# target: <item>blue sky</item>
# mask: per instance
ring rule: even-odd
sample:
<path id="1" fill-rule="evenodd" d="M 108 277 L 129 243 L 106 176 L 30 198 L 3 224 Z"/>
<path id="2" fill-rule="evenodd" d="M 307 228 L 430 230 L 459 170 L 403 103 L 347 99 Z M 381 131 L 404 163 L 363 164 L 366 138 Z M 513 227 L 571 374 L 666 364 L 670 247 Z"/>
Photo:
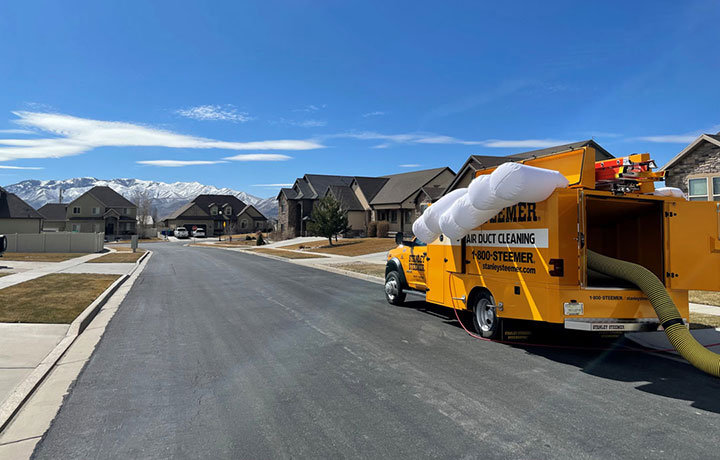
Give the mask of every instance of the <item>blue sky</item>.
<path id="1" fill-rule="evenodd" d="M 27 179 L 61 179 L 80 176 L 104 178 L 128 177 L 166 181 L 193 181 L 234 188 L 264 197 L 276 194 L 278 184 L 286 184 L 305 173 L 378 175 L 446 165 L 457 170 L 470 154 L 504 155 L 592 137 L 617 156 L 649 150 L 661 165 L 701 132 L 720 132 L 720 3 L 715 0 L 631 2 L 465 2 L 283 1 L 266 0 L 255 2 L 193 2 L 173 1 L 74 2 L 7 1 L 0 6 L 0 185 Z"/>

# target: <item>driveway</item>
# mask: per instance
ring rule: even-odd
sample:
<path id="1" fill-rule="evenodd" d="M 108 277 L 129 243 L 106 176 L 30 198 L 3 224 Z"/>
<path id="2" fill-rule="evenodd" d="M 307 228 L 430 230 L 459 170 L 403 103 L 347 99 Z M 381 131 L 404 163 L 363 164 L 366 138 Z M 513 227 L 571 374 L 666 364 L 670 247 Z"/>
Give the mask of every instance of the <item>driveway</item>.
<path id="1" fill-rule="evenodd" d="M 519 347 L 475 340 L 463 333 L 450 311 L 416 300 L 401 308 L 387 305 L 380 285 L 307 267 L 237 252 L 163 244 L 152 247 L 155 253 L 118 311 L 35 454 L 37 459 L 303 458 L 314 459 L 363 458 L 593 459 L 664 458 L 705 459 L 716 455 L 716 440 L 720 427 L 720 380 L 704 375 L 685 363 L 649 354 Z"/>

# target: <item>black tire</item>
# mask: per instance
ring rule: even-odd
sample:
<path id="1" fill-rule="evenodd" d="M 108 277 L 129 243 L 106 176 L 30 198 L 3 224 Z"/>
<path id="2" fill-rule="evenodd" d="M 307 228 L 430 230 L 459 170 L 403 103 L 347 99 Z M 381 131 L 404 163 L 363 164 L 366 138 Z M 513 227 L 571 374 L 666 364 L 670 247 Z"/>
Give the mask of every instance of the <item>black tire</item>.
<path id="1" fill-rule="evenodd" d="M 406 293 L 403 291 L 402 286 L 401 279 L 397 271 L 390 271 L 385 278 L 385 297 L 389 304 L 396 305 L 402 305 L 406 298 Z"/>
<path id="2" fill-rule="evenodd" d="M 473 296 L 472 301 L 472 311 L 473 325 L 476 333 L 484 338 L 495 340 L 501 338 L 502 324 L 502 318 L 498 317 L 493 296 L 488 292 L 481 292 Z"/>

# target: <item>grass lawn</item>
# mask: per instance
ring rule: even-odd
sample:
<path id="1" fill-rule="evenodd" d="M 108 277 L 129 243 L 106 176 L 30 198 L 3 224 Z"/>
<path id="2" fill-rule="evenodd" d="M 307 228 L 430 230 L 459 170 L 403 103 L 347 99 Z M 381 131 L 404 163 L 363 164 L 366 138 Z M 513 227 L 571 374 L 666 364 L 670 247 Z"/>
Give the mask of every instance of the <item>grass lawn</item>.
<path id="1" fill-rule="evenodd" d="M 720 316 L 697 313 L 690 312 L 690 319 L 691 329 L 706 328 L 710 327 L 715 328 L 720 327 Z"/>
<path id="2" fill-rule="evenodd" d="M 691 302 L 710 305 L 720 306 L 720 292 L 708 291 L 695 291 L 691 290 L 689 293 L 689 301 Z"/>
<path id="3" fill-rule="evenodd" d="M 384 279 L 385 273 L 385 265 L 381 264 L 367 263 L 357 262 L 359 263 L 333 264 L 329 266 L 355 272 L 379 277 Z"/>
<path id="4" fill-rule="evenodd" d="M 386 238 L 355 238 L 353 239 L 342 239 L 330 246 L 325 240 L 321 241 L 282 246 L 285 249 L 303 249 L 308 251 L 332 254 L 348 256 L 354 256 L 363 255 L 387 251 L 397 246 L 394 239 Z"/>
<path id="5" fill-rule="evenodd" d="M 5 288 L 0 290 L 0 322 L 49 323 L 70 323 L 106 289 L 119 277 L 115 275 L 77 274 L 52 274 Z"/>
<path id="6" fill-rule="evenodd" d="M 83 256 L 88 254 L 82 253 L 21 253 L 17 252 L 9 253 L 5 252 L 0 259 L 0 263 L 2 260 L 17 261 L 42 262 L 60 262 Z"/>
<path id="7" fill-rule="evenodd" d="M 95 259 L 88 261 L 88 263 L 133 263 L 137 261 L 147 251 L 143 249 L 139 249 L 134 254 L 130 249 L 125 248 L 121 251 L 118 247 L 118 252 L 105 255 Z"/>
<path id="8" fill-rule="evenodd" d="M 306 254 L 278 249 L 264 248 L 253 249 L 253 252 L 256 252 L 282 257 L 289 259 L 305 259 L 324 258 L 325 256 L 310 254 Z"/>

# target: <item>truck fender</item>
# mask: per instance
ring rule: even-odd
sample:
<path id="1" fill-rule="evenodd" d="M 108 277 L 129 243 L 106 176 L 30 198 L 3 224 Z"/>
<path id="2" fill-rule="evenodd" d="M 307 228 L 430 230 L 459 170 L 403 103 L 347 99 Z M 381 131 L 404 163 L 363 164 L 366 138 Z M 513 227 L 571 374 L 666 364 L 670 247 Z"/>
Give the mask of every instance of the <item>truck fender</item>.
<path id="1" fill-rule="evenodd" d="M 399 275 L 401 283 L 403 288 L 410 289 L 407 283 L 402 265 L 398 258 L 392 258 L 386 263 L 385 276 L 392 271 L 396 271 Z"/>

